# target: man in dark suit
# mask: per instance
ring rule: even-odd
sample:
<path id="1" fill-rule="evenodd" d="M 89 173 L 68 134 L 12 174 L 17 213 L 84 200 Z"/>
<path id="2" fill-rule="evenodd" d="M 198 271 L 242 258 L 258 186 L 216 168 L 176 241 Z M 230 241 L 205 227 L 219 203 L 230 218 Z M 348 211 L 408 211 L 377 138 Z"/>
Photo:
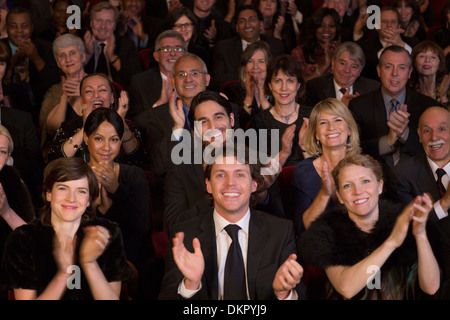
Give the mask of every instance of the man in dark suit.
<path id="1" fill-rule="evenodd" d="M 145 0 L 123 0 L 120 12 L 119 13 L 119 20 L 117 28 L 118 33 L 131 39 L 135 44 L 137 50 L 153 47 L 156 38 L 162 30 L 163 26 L 163 19 L 148 16 L 144 14 Z"/>
<path id="2" fill-rule="evenodd" d="M 430 219 L 435 221 L 447 217 L 450 206 L 450 190 L 447 185 L 450 180 L 450 112 L 444 108 L 438 106 L 429 108 L 420 116 L 419 125 L 417 131 L 424 150 L 425 152 L 410 158 L 400 164 L 393 170 L 393 174 L 389 184 L 389 189 L 393 195 L 405 205 L 414 199 L 415 196 L 425 193 L 429 193 L 434 201 L 434 214 L 430 215 Z M 439 178 L 438 169 L 444 170 L 440 179 L 444 188 L 441 195 L 437 182 Z"/>
<path id="3" fill-rule="evenodd" d="M 8 13 L 6 19 L 6 25 L 8 36 L 9 37 L 1 40 L 11 49 L 11 68 L 13 72 L 12 84 L 8 88 L 8 94 L 11 101 L 12 107 L 31 113 L 34 123 L 38 125 L 38 118 L 43 97 L 47 90 L 53 85 L 60 81 L 58 68 L 52 52 L 52 46 L 50 42 L 37 38 L 32 38 L 33 28 L 31 14 L 27 9 L 20 7 L 14 7 Z"/>
<path id="4" fill-rule="evenodd" d="M 108 2 L 102 1 L 91 8 L 90 13 L 90 29 L 84 35 L 84 40 L 86 49 L 85 72 L 90 73 L 98 72 L 109 75 L 111 80 L 118 83 L 127 91 L 132 76 L 142 71 L 142 69 L 134 42 L 127 37 L 114 33 L 118 20 L 118 10 Z"/>
<path id="5" fill-rule="evenodd" d="M 208 193 L 212 195 L 214 208 L 209 209 L 209 213 L 187 221 L 174 227 L 173 246 L 166 259 L 166 271 L 161 285 L 160 299 L 232 299 L 237 300 L 304 299 L 303 283 L 300 282 L 303 274 L 303 269 L 297 261 L 294 236 L 291 221 L 272 216 L 250 208 L 252 195 L 263 182 L 260 174 L 261 166 L 249 162 L 249 154 L 239 158 L 237 148 L 245 146 L 236 146 L 234 152 L 223 156 L 216 154 L 214 163 L 205 163 L 205 182 Z M 238 263 L 231 266 L 229 264 L 232 248 L 236 248 Z M 235 235 L 230 231 L 233 227 L 237 229 Z M 236 279 L 237 274 L 242 277 Z M 231 293 L 229 287 L 233 288 Z"/>
<path id="6" fill-rule="evenodd" d="M 236 31 L 238 35 L 234 37 L 217 42 L 214 51 L 212 65 L 212 88 L 219 90 L 221 85 L 228 81 L 239 80 L 239 76 L 238 71 L 240 63 L 240 57 L 245 48 L 250 44 L 260 40 L 267 42 L 270 48 L 272 56 L 276 56 L 285 53 L 283 42 L 281 40 L 268 36 L 260 34 L 263 20 L 262 14 L 252 5 L 244 5 L 238 9 L 236 21 Z"/>
<path id="7" fill-rule="evenodd" d="M 187 49 L 183 37 L 177 31 L 171 30 L 167 30 L 159 34 L 155 42 L 155 49 L 153 53 L 153 58 L 157 61 L 158 66 L 134 75 L 131 79 L 129 91 L 130 99 L 130 109 L 127 116 L 131 119 L 135 121 L 138 116 L 145 110 L 150 109 L 168 102 L 168 99 L 173 88 L 171 82 L 173 67 L 178 58 L 184 55 Z"/>
<path id="8" fill-rule="evenodd" d="M 376 68 L 382 49 L 392 45 L 397 45 L 403 47 L 411 54 L 412 49 L 418 42 L 416 38 L 407 38 L 402 36 L 403 31 L 400 26 L 399 15 L 396 9 L 392 7 L 382 7 L 380 11 L 380 29 L 376 29 L 372 30 L 372 34 L 365 39 L 361 39 L 359 43 L 365 53 L 366 59 L 366 66 L 362 72 L 363 76 L 376 80 L 379 80 L 376 70 Z"/>
<path id="9" fill-rule="evenodd" d="M 360 47 L 354 42 L 344 42 L 337 47 L 334 51 L 331 64 L 332 74 L 326 74 L 308 81 L 307 80 L 305 92 L 306 100 L 306 105 L 310 106 L 314 106 L 320 101 L 327 98 L 336 98 L 348 106 L 349 101 L 356 96 L 370 92 L 376 89 L 380 86 L 380 82 L 359 76 L 365 64 L 365 58 L 364 53 Z"/>
<path id="10" fill-rule="evenodd" d="M 381 80 L 381 87 L 376 90 L 352 99 L 349 104 L 349 108 L 358 124 L 359 128 L 362 151 L 381 161 L 392 168 L 408 156 L 423 152 L 417 133 L 419 118 L 426 108 L 438 104 L 435 100 L 409 89 L 406 85 L 412 71 L 411 58 L 407 50 L 399 46 L 388 46 L 381 54 L 377 70 Z"/>

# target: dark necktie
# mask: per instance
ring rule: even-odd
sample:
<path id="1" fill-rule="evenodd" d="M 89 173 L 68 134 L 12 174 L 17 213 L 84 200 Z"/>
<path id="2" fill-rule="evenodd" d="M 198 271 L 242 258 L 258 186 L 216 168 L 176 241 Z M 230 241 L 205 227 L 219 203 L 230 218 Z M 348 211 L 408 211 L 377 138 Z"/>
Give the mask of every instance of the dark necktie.
<path id="1" fill-rule="evenodd" d="M 390 114 L 397 111 L 399 106 L 399 102 L 395 99 L 393 99 L 390 101 L 390 105 L 389 116 L 392 115 Z M 397 147 L 396 148 L 392 155 L 393 159 L 394 166 L 395 166 L 399 163 L 400 157 L 400 149 L 401 148 Z"/>
<path id="2" fill-rule="evenodd" d="M 436 171 L 436 173 L 438 177 L 437 181 L 436 181 L 440 197 L 442 198 L 446 192 L 446 190 L 442 182 L 442 178 L 446 173 L 447 172 L 443 169 L 439 168 Z"/>
<path id="3" fill-rule="evenodd" d="M 238 238 L 238 233 L 241 228 L 238 225 L 230 224 L 224 228 L 232 240 L 226 259 L 224 275 L 224 300 L 247 300 L 245 275 L 245 271 L 242 253 Z"/>
<path id="4" fill-rule="evenodd" d="M 342 94 L 346 94 L 344 93 L 348 90 L 345 88 L 340 88 L 339 90 Z"/>
<path id="5" fill-rule="evenodd" d="M 95 72 L 99 73 L 103 73 L 107 75 L 109 75 L 107 61 L 104 51 L 105 45 L 104 43 L 100 43 L 99 45 L 100 49 L 99 48 L 100 52 L 98 58 L 96 71 Z"/>

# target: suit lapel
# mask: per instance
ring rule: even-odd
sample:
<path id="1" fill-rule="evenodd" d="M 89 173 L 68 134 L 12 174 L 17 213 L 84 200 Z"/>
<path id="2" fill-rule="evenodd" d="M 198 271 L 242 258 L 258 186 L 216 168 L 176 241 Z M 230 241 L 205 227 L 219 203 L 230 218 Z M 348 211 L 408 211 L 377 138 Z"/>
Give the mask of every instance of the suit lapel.
<path id="1" fill-rule="evenodd" d="M 218 300 L 218 277 L 217 254 L 217 250 L 215 232 L 212 209 L 211 208 L 211 212 L 201 222 L 199 227 L 201 231 L 198 235 L 198 238 L 200 242 L 205 261 L 209 263 L 205 263 L 205 267 L 204 276 L 206 281 L 205 282 L 208 287 L 206 288 L 209 293 L 208 296 L 210 296 L 212 300 Z"/>
<path id="2" fill-rule="evenodd" d="M 326 85 L 324 88 L 323 93 L 325 96 L 326 97 L 331 97 L 336 98 L 336 94 L 334 85 L 333 78 L 331 75 L 327 80 Z"/>
<path id="3" fill-rule="evenodd" d="M 381 87 L 375 95 L 375 96 L 373 100 L 374 105 L 373 110 L 374 111 L 373 118 L 375 120 L 377 135 L 379 137 L 386 135 L 389 131 L 389 127 L 387 125 L 387 119 L 386 110 L 383 98 L 381 91 Z"/>
<path id="4" fill-rule="evenodd" d="M 425 154 L 421 157 L 422 165 L 418 166 L 419 170 L 418 177 L 418 184 L 422 193 L 429 192 L 434 200 L 435 201 L 440 198 L 439 192 L 437 188 L 436 182 L 434 177 L 434 173 L 433 173 L 425 155 Z"/>
<path id="5" fill-rule="evenodd" d="M 268 236 L 263 223 L 257 212 L 251 209 L 251 215 L 250 219 L 249 226 L 247 261 L 247 278 L 249 295 L 251 300 L 256 299 L 256 277 L 260 263 L 264 250 L 266 242 Z"/>

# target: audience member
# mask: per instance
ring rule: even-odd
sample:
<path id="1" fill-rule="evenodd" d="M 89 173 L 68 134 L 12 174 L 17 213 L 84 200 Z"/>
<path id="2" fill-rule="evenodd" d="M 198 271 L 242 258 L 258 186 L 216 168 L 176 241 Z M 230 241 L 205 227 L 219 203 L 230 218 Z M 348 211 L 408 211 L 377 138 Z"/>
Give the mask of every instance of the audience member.
<path id="1" fill-rule="evenodd" d="M 450 76 L 446 67 L 445 58 L 443 51 L 436 43 L 427 40 L 420 43 L 414 47 L 411 56 L 413 64 L 413 69 L 409 83 L 409 86 L 414 90 L 422 94 L 432 98 L 442 105 L 448 107 L 449 103 L 450 93 L 449 89 L 450 83 Z"/>
<path id="2" fill-rule="evenodd" d="M 296 3 L 293 1 L 267 0 L 259 0 L 255 2 L 258 10 L 263 16 L 263 29 L 262 33 L 266 35 L 271 36 L 283 41 L 286 52 L 291 52 L 296 47 L 299 34 L 300 26 L 303 20 L 303 15 L 298 11 Z"/>
<path id="3" fill-rule="evenodd" d="M 305 96 L 305 103 L 310 106 L 314 106 L 323 99 L 330 98 L 335 98 L 341 101 L 347 106 L 350 100 L 356 96 L 370 92 L 378 88 L 381 84 L 377 81 L 360 76 L 365 64 L 365 56 L 360 46 L 353 42 L 344 42 L 337 47 L 334 52 L 331 63 L 331 68 L 332 74 L 325 74 L 311 80 L 306 83 Z"/>
<path id="4" fill-rule="evenodd" d="M 11 50 L 9 46 L 4 42 L 0 41 L 0 107 L 12 107 L 10 99 L 9 88 L 12 83 L 12 77 L 11 54 Z"/>
<path id="5" fill-rule="evenodd" d="M 151 229 L 150 200 L 148 192 L 148 182 L 142 169 L 136 166 L 119 163 L 114 161 L 120 151 L 125 128 L 123 119 L 115 110 L 107 108 L 97 108 L 90 113 L 84 125 L 83 139 L 90 155 L 88 164 L 92 169 L 99 184 L 99 192 L 100 196 L 97 202 L 97 216 L 105 218 L 118 224 L 122 233 L 124 249 L 126 257 L 137 269 L 140 282 L 139 289 L 144 290 L 138 294 L 148 298 L 150 287 L 148 280 L 150 276 L 150 261 L 153 257 L 153 248 L 151 242 Z"/>
<path id="6" fill-rule="evenodd" d="M 82 111 L 80 95 L 80 82 L 86 74 L 84 70 L 85 49 L 83 40 L 77 36 L 70 34 L 63 34 L 53 41 L 53 54 L 58 65 L 62 73 L 61 82 L 52 86 L 45 94 L 42 104 L 39 117 L 39 125 L 41 132 L 41 148 L 45 159 L 52 140 L 61 124 L 67 120 L 74 120 L 82 117 Z"/>
<path id="7" fill-rule="evenodd" d="M 402 35 L 408 38 L 416 38 L 415 42 L 416 41 L 421 41 L 425 40 L 426 36 L 426 32 L 420 23 L 420 18 L 421 14 L 419 6 L 417 0 L 394 0 L 391 4 L 397 11 L 399 15 L 399 21 L 401 27 L 404 31 Z"/>
<path id="8" fill-rule="evenodd" d="M 321 75 L 327 73 L 331 73 L 331 62 L 334 50 L 340 41 L 341 28 L 339 24 L 339 18 L 337 13 L 334 9 L 324 8 L 319 8 L 310 19 L 304 30 L 302 38 L 302 43 L 292 50 L 291 55 L 297 59 L 301 66 L 305 80 L 308 81 Z"/>
<path id="9" fill-rule="evenodd" d="M 450 7 L 450 1 L 447 0 L 446 3 L 442 9 L 440 19 L 438 23 L 437 22 L 438 27 L 431 32 L 430 39 L 431 40 L 436 43 L 444 50 L 444 54 L 446 58 L 446 62 L 447 66 L 450 66 Z"/>
<path id="10" fill-rule="evenodd" d="M 183 36 L 188 52 L 193 53 L 200 57 L 206 64 L 208 68 L 210 68 L 211 60 L 211 53 L 209 49 L 197 43 L 196 42 L 199 35 L 198 21 L 195 15 L 189 8 L 185 7 L 181 7 L 173 10 L 166 18 L 165 23 L 165 28 L 174 30 L 178 32 Z"/>
<path id="11" fill-rule="evenodd" d="M 167 30 L 159 34 L 155 42 L 155 49 L 153 53 L 154 58 L 159 65 L 139 73 L 133 76 L 130 83 L 130 109 L 129 116 L 132 120 L 136 120 L 145 111 L 168 102 L 169 96 L 172 90 L 171 75 L 175 63 L 178 58 L 185 54 L 186 50 L 186 46 L 183 37 L 177 31 L 171 30 Z"/>
<path id="12" fill-rule="evenodd" d="M 229 83 L 221 88 L 221 93 L 225 94 L 229 101 L 235 103 L 240 107 L 239 112 L 239 122 L 242 129 L 247 129 L 251 118 L 261 111 L 271 107 L 264 85 L 266 76 L 267 66 L 271 58 L 270 49 L 266 41 L 257 41 L 247 46 L 241 56 L 239 71 L 239 81 Z"/>
<path id="13" fill-rule="evenodd" d="M 160 19 L 164 19 L 169 13 L 175 9 L 184 5 L 186 5 L 184 4 L 190 0 L 170 0 L 172 1 L 166 0 L 146 0 L 146 4 L 145 8 L 146 15 Z"/>
<path id="14" fill-rule="evenodd" d="M 36 125 L 38 124 L 38 118 L 41 105 L 44 94 L 51 86 L 59 81 L 58 69 L 54 58 L 51 52 L 51 42 L 32 37 L 33 29 L 30 12 L 26 9 L 21 7 L 14 7 L 9 11 L 6 19 L 8 38 L 0 39 L 10 47 L 12 53 L 11 66 L 13 73 L 12 83 L 9 87 L 9 94 L 12 106 L 32 114 L 33 120 Z"/>
<path id="15" fill-rule="evenodd" d="M 82 116 L 72 120 L 64 121 L 61 126 L 57 131 L 55 137 L 49 150 L 48 157 L 48 161 L 61 157 L 82 157 L 87 163 L 89 160 L 89 153 L 86 146 L 83 142 L 84 124 L 89 114 L 94 110 L 98 108 L 111 108 L 117 111 L 121 116 L 124 122 L 125 130 L 120 152 L 117 159 L 118 163 L 132 164 L 141 167 L 147 167 L 147 162 L 146 155 L 144 151 L 140 133 L 133 123 L 125 119 L 128 108 L 128 97 L 126 91 L 121 91 L 119 99 L 116 99 L 113 85 L 107 76 L 103 74 L 92 73 L 83 78 L 80 84 L 80 90 L 82 105 Z"/>
<path id="16" fill-rule="evenodd" d="M 117 29 L 118 33 L 122 36 L 125 36 L 131 39 L 134 43 L 138 51 L 141 49 L 152 47 L 157 36 L 162 31 L 163 19 L 158 19 L 151 16 L 147 16 L 144 11 L 145 7 L 145 0 L 121 0 L 121 9 L 119 13 L 119 19 Z"/>
<path id="17" fill-rule="evenodd" d="M 358 127 L 352 115 L 343 103 L 334 98 L 327 98 L 318 103 L 311 112 L 304 142 L 305 151 L 311 156 L 297 164 L 294 172 L 293 183 L 296 194 L 296 209 L 294 221 L 298 236 L 318 217 L 327 209 L 335 208 L 337 201 L 335 189 L 331 176 L 332 171 L 342 158 L 360 153 Z"/>
<path id="18" fill-rule="evenodd" d="M 80 28 L 81 29 L 73 28 L 69 29 L 67 26 L 67 22 L 71 14 L 66 11 L 68 7 L 75 4 L 70 0 L 55 0 L 51 2 L 50 10 L 51 14 L 51 21 L 49 25 L 40 30 L 37 36 L 38 37 L 47 41 L 52 42 L 58 37 L 64 34 L 69 33 L 81 37 L 84 27 Z"/>
<path id="19" fill-rule="evenodd" d="M 362 72 L 363 76 L 376 80 L 379 80 L 379 76 L 376 71 L 380 56 L 384 48 L 395 45 L 405 48 L 410 54 L 413 48 L 418 42 L 418 40 L 413 38 L 404 38 L 403 36 L 404 30 L 401 28 L 399 14 L 395 8 L 387 6 L 388 7 L 382 7 L 380 11 L 380 29 L 372 30 L 372 34 L 366 39 L 361 40 L 359 43 L 365 53 L 366 61 L 366 66 Z"/>
<path id="20" fill-rule="evenodd" d="M 181 137 L 180 130 L 185 129 L 189 131 L 193 128 L 187 117 L 192 99 L 200 92 L 204 91 L 209 84 L 210 78 L 206 65 L 198 56 L 190 53 L 186 53 L 175 62 L 171 79 L 174 90 L 169 97 L 168 102 L 151 109 L 144 111 L 136 120 L 136 125 L 144 135 L 144 138 L 146 150 L 150 157 L 150 168 L 153 173 L 158 176 L 164 176 L 168 168 L 172 165 L 171 154 L 173 146 L 178 143 L 178 139 L 172 139 L 173 133 L 176 132 L 178 137 Z"/>
<path id="21" fill-rule="evenodd" d="M 420 116 L 426 108 L 438 104 L 435 100 L 409 89 L 406 85 L 413 69 L 410 55 L 407 50 L 399 46 L 389 46 L 382 51 L 377 69 L 381 82 L 381 87 L 376 90 L 354 98 L 348 103 L 359 128 L 362 151 L 381 161 L 383 166 L 387 164 L 390 168 L 396 165 L 408 156 L 423 152 L 417 133 L 418 121 Z"/>
<path id="22" fill-rule="evenodd" d="M 176 226 L 173 233 L 173 246 L 166 259 L 166 268 L 159 299 L 176 299 L 180 297 L 187 299 L 259 300 L 278 299 L 283 300 L 304 299 L 303 285 L 301 281 L 303 269 L 297 261 L 292 222 L 252 209 L 253 195 L 264 182 L 260 172 L 261 168 L 259 164 L 249 162 L 250 154 L 238 155 L 237 148 L 242 150 L 244 146 L 237 146 L 233 153 L 214 154 L 215 163 L 205 164 L 205 182 L 208 193 L 212 195 L 213 208 L 195 219 L 187 221 Z M 270 266 L 263 277 L 259 277 L 259 269 Z M 264 240 L 270 237 L 270 241 Z"/>
<path id="23" fill-rule="evenodd" d="M 276 56 L 285 52 L 284 46 L 281 40 L 265 35 L 260 33 L 263 21 L 261 13 L 252 5 L 244 5 L 237 10 L 236 17 L 236 29 L 237 35 L 231 38 L 220 41 L 215 45 L 212 66 L 212 89 L 219 90 L 222 85 L 229 81 L 234 81 L 239 80 L 239 76 L 238 72 L 240 59 L 243 52 L 248 45 L 259 40 L 266 41 L 269 45 L 272 56 Z"/>
<path id="24" fill-rule="evenodd" d="M 300 66 L 296 59 L 288 54 L 275 56 L 269 63 L 265 83 L 266 89 L 273 99 L 273 105 L 254 116 L 250 123 L 250 127 L 256 130 L 259 141 L 259 147 L 263 144 L 269 155 L 280 153 L 279 161 L 281 167 L 288 166 L 294 166 L 300 161 L 304 159 L 302 149 L 304 133 L 306 129 L 308 119 L 312 108 L 299 103 L 299 98 L 303 93 L 304 80 L 302 74 Z M 271 148 L 273 138 L 279 141 L 279 150 L 273 150 Z M 260 130 L 266 130 L 264 134 Z M 261 141 L 265 135 L 266 139 Z"/>
<path id="25" fill-rule="evenodd" d="M 400 206 L 379 198 L 383 190 L 383 170 L 377 161 L 366 155 L 355 155 L 342 159 L 332 172 L 338 198 L 343 207 L 325 213 L 311 224 L 300 240 L 299 249 L 302 258 L 316 266 L 324 269 L 329 279 L 326 299 L 380 300 L 378 299 L 400 300 L 423 299 L 436 293 L 440 286 L 440 269 L 427 236 L 426 227 L 427 218 L 432 207 L 432 202 L 427 194 L 418 196 L 402 210 Z M 374 283 L 378 285 L 377 290 L 370 288 Z M 373 276 L 368 271 L 372 272 Z"/>
<path id="26" fill-rule="evenodd" d="M 16 300 L 44 299 L 68 299 L 75 300 L 86 299 L 119 300 L 122 281 L 129 279 L 133 272 L 125 259 L 120 229 L 115 223 L 95 216 L 94 206 L 99 194 L 98 183 L 94 173 L 81 158 L 60 158 L 48 164 L 44 172 L 43 193 L 44 206 L 40 218 L 19 227 L 13 231 L 6 244 L 2 276 L 6 281 L 8 288 L 13 289 Z M 68 268 L 77 263 L 80 277 L 79 288 L 69 291 L 67 284 L 71 274 Z"/>
<path id="27" fill-rule="evenodd" d="M 400 201 L 405 205 L 412 201 L 417 196 L 424 193 L 428 193 L 434 201 L 434 209 L 429 218 L 432 222 L 447 217 L 450 206 L 450 191 L 447 193 L 449 179 L 450 167 L 449 163 L 450 159 L 449 133 L 450 127 L 450 112 L 444 108 L 435 106 L 426 109 L 420 117 L 417 132 L 425 153 L 420 153 L 400 164 L 393 170 L 393 174 L 388 187 L 389 191 Z"/>
<path id="28" fill-rule="evenodd" d="M 117 8 L 113 6 L 108 2 L 102 1 L 92 7 L 90 11 L 90 29 L 84 35 L 84 39 L 86 50 L 85 71 L 88 73 L 103 73 L 109 75 L 111 80 L 118 83 L 127 91 L 132 76 L 141 71 L 141 65 L 138 56 L 136 47 L 130 38 L 115 33 L 119 15 Z"/>
<path id="29" fill-rule="evenodd" d="M 32 220 L 35 216 L 35 211 L 31 196 L 18 171 L 12 164 L 13 160 L 11 154 L 14 148 L 14 144 L 11 136 L 8 130 L 4 126 L 0 125 L 0 217 L 3 219 L 0 219 L 0 257 L 3 257 L 6 240 L 12 230 Z M 6 289 L 0 286 L 0 300 L 6 300 L 8 296 Z"/>

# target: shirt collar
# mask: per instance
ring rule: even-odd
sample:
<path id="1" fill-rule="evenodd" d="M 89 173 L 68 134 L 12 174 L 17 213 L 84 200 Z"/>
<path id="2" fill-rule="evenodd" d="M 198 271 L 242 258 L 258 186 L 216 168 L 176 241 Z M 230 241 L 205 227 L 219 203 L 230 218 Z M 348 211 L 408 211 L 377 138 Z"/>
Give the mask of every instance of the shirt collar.
<path id="1" fill-rule="evenodd" d="M 437 169 L 440 168 L 434 161 L 427 156 L 427 160 L 429 164 L 435 178 L 436 181 L 438 179 L 436 172 Z M 449 162 L 441 169 L 444 169 L 448 176 L 449 174 L 450 176 L 450 162 Z"/>
<path id="2" fill-rule="evenodd" d="M 381 91 L 385 105 L 386 106 L 390 106 L 390 102 L 393 98 L 386 93 L 384 91 L 382 87 L 381 90 Z M 405 103 L 406 97 L 406 86 L 401 93 L 400 95 L 395 98 L 399 103 L 401 105 Z"/>
<path id="3" fill-rule="evenodd" d="M 214 220 L 216 236 L 223 231 L 224 231 L 224 229 L 230 222 L 218 214 L 218 213 L 215 208 L 213 214 L 213 220 Z M 250 209 L 248 209 L 246 214 L 240 220 L 233 224 L 240 226 L 243 231 L 248 235 L 249 227 L 250 213 Z"/>

